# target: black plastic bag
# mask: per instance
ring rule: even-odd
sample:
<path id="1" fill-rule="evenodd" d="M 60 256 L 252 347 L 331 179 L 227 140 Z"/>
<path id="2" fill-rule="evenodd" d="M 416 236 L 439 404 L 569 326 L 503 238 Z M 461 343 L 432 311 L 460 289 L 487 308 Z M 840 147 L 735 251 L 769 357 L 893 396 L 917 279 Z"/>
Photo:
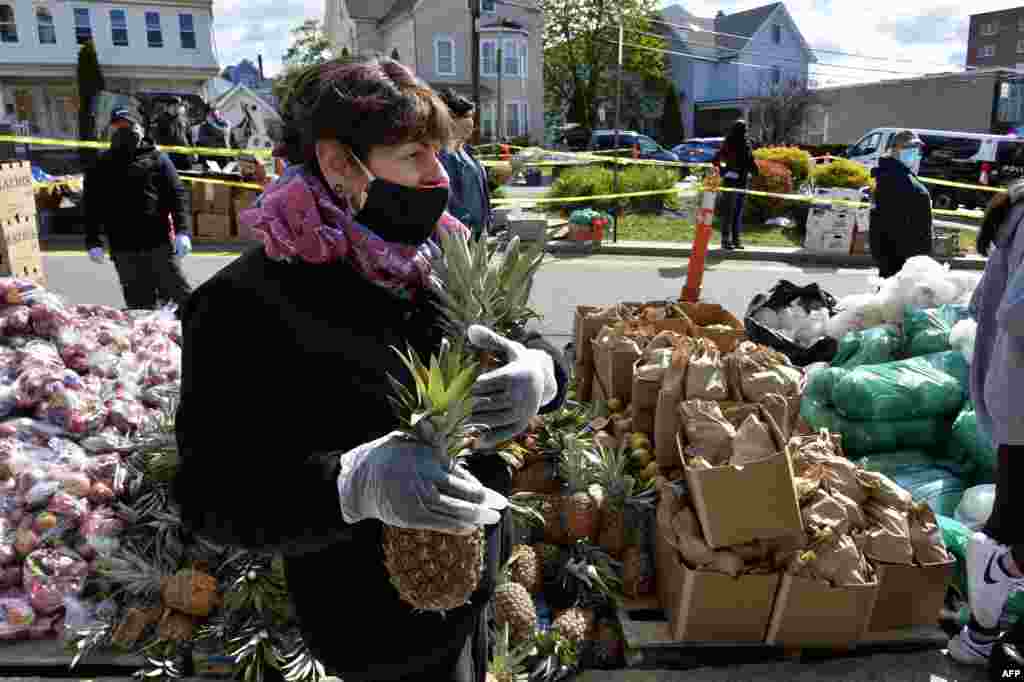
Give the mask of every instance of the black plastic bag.
<path id="1" fill-rule="evenodd" d="M 744 320 L 747 335 L 750 340 L 782 352 L 797 366 L 802 367 L 818 362 L 831 362 L 838 350 L 838 341 L 825 336 L 809 347 L 800 346 L 793 340 L 777 331 L 762 324 L 755 319 L 753 315 L 766 308 L 777 310 L 786 308 L 797 301 L 809 312 L 823 307 L 827 309 L 830 317 L 835 314 L 836 300 L 831 294 L 822 290 L 817 283 L 804 286 L 798 286 L 786 280 L 781 280 L 767 292 L 756 295 L 749 305 Z"/>

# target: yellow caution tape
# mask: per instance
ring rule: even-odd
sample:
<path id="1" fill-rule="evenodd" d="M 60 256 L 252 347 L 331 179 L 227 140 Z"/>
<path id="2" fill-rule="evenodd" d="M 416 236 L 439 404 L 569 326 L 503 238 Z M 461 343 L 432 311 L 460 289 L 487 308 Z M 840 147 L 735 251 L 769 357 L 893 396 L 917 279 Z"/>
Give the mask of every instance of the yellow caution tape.
<path id="1" fill-rule="evenodd" d="M 1001 187 L 996 187 L 984 185 L 978 185 L 961 183 L 945 180 L 920 177 L 919 180 L 924 183 L 945 186 L 984 191 L 995 193 L 1005 193 L 1008 189 Z"/>
<path id="2" fill-rule="evenodd" d="M 672 194 L 683 197 L 697 196 L 697 192 L 673 189 L 669 190 L 657 190 L 636 192 L 582 197 L 548 198 L 531 199 L 533 198 L 499 199 L 492 200 L 492 204 L 496 206 L 505 207 L 516 205 L 529 205 L 547 203 L 572 203 L 613 199 L 663 195 Z"/>
<path id="3" fill-rule="evenodd" d="M 239 157 L 244 155 L 269 158 L 272 154 L 271 150 L 265 149 L 238 150 L 234 149 L 220 149 L 200 147 L 186 147 L 157 145 L 158 149 L 165 152 L 189 154 L 196 154 L 209 156 Z M 6 135 L 0 135 L 0 142 L 9 142 L 13 143 L 71 147 L 76 148 L 103 149 L 109 148 L 109 142 L 86 141 Z"/>
<path id="4" fill-rule="evenodd" d="M 262 191 L 266 188 L 261 184 L 235 181 L 229 181 L 211 178 L 200 178 L 182 175 L 180 178 L 184 181 L 194 183 L 203 183 L 220 185 Z"/>

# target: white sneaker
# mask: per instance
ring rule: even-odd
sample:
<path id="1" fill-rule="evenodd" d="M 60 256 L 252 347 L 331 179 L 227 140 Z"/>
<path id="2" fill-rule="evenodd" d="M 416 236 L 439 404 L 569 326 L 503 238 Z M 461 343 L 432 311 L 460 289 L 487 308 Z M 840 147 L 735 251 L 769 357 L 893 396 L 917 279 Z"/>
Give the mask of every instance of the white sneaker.
<path id="1" fill-rule="evenodd" d="M 975 532 L 968 543 L 967 558 L 968 598 L 971 611 L 978 623 L 985 629 L 993 629 L 998 627 L 1001 615 L 1011 593 L 1020 587 L 1024 581 L 1007 574 L 1000 564 L 1000 559 L 1010 552 L 1009 548 L 996 542 L 981 532 Z"/>
<path id="2" fill-rule="evenodd" d="M 995 641 L 987 643 L 981 643 L 974 640 L 968 627 L 964 626 L 960 633 L 950 640 L 948 646 L 949 655 L 957 662 L 965 665 L 984 666 L 988 665 Z"/>

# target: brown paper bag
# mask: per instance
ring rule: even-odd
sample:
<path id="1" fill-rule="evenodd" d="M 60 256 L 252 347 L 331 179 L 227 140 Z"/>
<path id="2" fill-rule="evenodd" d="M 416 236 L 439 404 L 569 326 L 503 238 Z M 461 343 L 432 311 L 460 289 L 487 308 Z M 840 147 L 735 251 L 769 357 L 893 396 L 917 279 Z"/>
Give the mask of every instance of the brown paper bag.
<path id="1" fill-rule="evenodd" d="M 860 505 L 850 498 L 841 492 L 834 490 L 830 492 L 833 499 L 843 506 L 847 519 L 852 530 L 865 530 L 868 526 L 868 522 Z"/>
<path id="2" fill-rule="evenodd" d="M 790 407 L 787 399 L 777 394 L 769 394 L 761 401 L 760 406 L 771 415 L 779 429 L 784 442 L 788 443 L 792 434 L 792 421 L 790 415 Z"/>
<path id="3" fill-rule="evenodd" d="M 755 415 L 751 414 L 743 423 L 736 433 L 733 443 L 733 453 L 729 464 L 740 466 L 756 462 L 775 455 L 779 450 L 775 439 L 770 432 L 769 427 Z"/>
<path id="4" fill-rule="evenodd" d="M 688 449 L 697 451 L 714 466 L 726 465 L 731 460 L 733 441 L 737 432 L 733 426 L 726 420 L 716 402 L 697 400 L 687 400 L 679 406 L 679 412 L 682 418 L 683 428 L 688 444 Z"/>
<path id="5" fill-rule="evenodd" d="M 913 499 L 909 492 L 903 489 L 897 484 L 884 474 L 863 470 L 857 470 L 857 477 L 869 497 L 882 505 L 893 508 L 905 513 L 910 509 Z"/>
<path id="6" fill-rule="evenodd" d="M 827 538 L 813 547 L 814 558 L 810 565 L 811 571 L 820 579 L 827 581 L 835 587 L 862 585 L 869 583 L 869 576 L 865 575 L 866 562 L 855 541 L 850 535 L 832 532 L 827 534 Z"/>
<path id="7" fill-rule="evenodd" d="M 913 504 L 908 518 L 910 537 L 915 559 L 918 563 L 926 565 L 946 562 L 950 560 L 941 529 L 938 525 L 935 515 L 927 503 L 921 503 Z"/>
<path id="8" fill-rule="evenodd" d="M 689 400 L 723 401 L 728 399 L 729 395 L 722 364 L 721 355 L 714 343 L 704 339 L 699 339 L 694 343 L 694 347 L 687 373 L 685 397 Z"/>
<path id="9" fill-rule="evenodd" d="M 841 503 L 826 491 L 819 489 L 801 512 L 806 527 L 814 525 L 832 528 L 837 533 L 841 534 L 847 532 L 850 525 L 847 511 Z"/>
<path id="10" fill-rule="evenodd" d="M 872 558 L 878 561 L 896 564 L 913 564 L 914 553 L 910 538 L 909 520 L 906 513 L 886 505 L 875 499 L 870 499 L 862 506 L 869 525 L 867 532 L 867 546 L 866 553 Z"/>
<path id="11" fill-rule="evenodd" d="M 753 402 L 760 402 L 769 394 L 788 396 L 798 393 L 802 379 L 802 372 L 791 364 L 785 356 L 765 348 L 760 348 L 748 353 L 738 352 L 734 355 L 739 358 L 740 385 L 744 399 Z"/>

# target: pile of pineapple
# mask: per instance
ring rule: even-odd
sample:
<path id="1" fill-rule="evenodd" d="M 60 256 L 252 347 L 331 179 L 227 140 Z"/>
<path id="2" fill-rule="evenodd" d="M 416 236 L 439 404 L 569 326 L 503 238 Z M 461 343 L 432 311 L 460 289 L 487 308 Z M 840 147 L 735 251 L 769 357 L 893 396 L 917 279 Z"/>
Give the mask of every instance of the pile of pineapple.
<path id="1" fill-rule="evenodd" d="M 499 627 L 508 626 L 512 646 L 534 647 L 539 638 L 555 638 L 573 649 L 581 666 L 608 668 L 620 666 L 625 650 L 615 611 L 623 599 L 654 593 L 652 542 L 656 492 L 652 483 L 658 472 L 648 435 L 614 429 L 615 425 L 628 423 L 628 408 L 619 401 L 597 402 L 586 407 L 570 400 L 560 411 L 534 419 L 529 430 L 514 441 L 503 445 L 500 452 L 513 467 L 513 499 L 534 509 L 544 521 L 541 525 L 516 529 L 518 539 L 502 572 L 495 597 L 495 615 Z M 549 609 L 552 616 L 549 627 L 544 616 Z"/>

